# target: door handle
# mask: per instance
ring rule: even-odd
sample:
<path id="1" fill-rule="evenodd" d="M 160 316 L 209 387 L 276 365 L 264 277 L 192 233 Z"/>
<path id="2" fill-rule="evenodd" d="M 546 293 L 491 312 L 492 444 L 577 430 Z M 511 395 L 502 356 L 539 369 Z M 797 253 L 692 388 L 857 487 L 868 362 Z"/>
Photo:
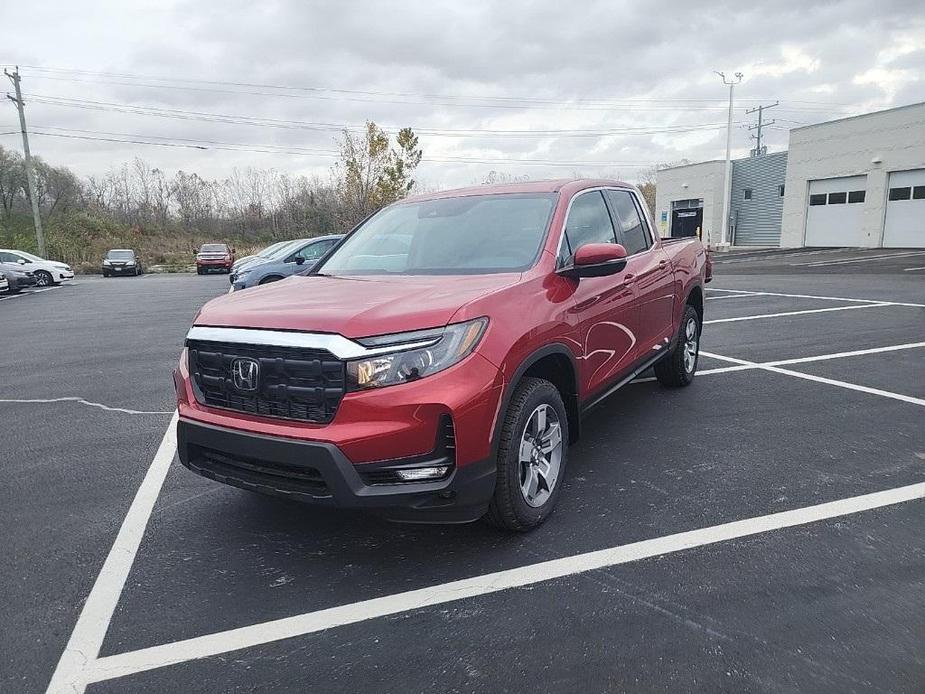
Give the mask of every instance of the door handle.
<path id="1" fill-rule="evenodd" d="M 660 267 L 664 267 L 669 262 L 665 259 L 663 259 L 659 261 L 659 265 Z"/>
<path id="2" fill-rule="evenodd" d="M 633 274 L 628 274 L 624 276 L 623 281 L 624 285 L 627 285 L 633 283 L 637 277 Z"/>

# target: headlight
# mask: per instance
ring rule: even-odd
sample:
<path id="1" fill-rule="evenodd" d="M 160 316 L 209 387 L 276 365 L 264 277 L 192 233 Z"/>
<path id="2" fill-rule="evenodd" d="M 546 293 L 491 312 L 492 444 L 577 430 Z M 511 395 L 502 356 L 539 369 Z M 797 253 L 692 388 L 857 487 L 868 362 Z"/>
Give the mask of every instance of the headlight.
<path id="1" fill-rule="evenodd" d="M 126 261 L 125 265 L 126 264 L 128 266 L 133 266 L 137 263 L 134 261 Z"/>
<path id="2" fill-rule="evenodd" d="M 488 323 L 488 318 L 480 318 L 468 322 L 449 325 L 441 330 L 396 334 L 359 341 L 369 348 L 397 346 L 403 343 L 417 343 L 433 341 L 425 347 L 400 351 L 348 362 L 346 367 L 348 390 L 357 390 L 388 386 L 416 380 L 443 370 L 460 361 L 471 353 L 484 333 Z"/>
<path id="3" fill-rule="evenodd" d="M 107 266 L 111 265 L 111 261 L 107 259 L 104 259 L 102 264 L 105 266 Z"/>

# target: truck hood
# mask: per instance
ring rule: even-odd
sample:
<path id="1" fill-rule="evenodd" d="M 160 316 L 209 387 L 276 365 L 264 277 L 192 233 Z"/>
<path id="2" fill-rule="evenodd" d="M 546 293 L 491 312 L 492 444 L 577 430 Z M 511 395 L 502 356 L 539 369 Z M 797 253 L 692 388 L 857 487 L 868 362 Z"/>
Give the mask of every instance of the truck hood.
<path id="1" fill-rule="evenodd" d="M 520 274 L 501 274 L 454 276 L 350 277 L 294 276 L 281 281 L 222 296 L 206 303 L 194 323 L 200 326 L 249 328 L 335 333 L 354 338 L 445 326 L 460 308 L 472 301 L 517 283 Z"/>

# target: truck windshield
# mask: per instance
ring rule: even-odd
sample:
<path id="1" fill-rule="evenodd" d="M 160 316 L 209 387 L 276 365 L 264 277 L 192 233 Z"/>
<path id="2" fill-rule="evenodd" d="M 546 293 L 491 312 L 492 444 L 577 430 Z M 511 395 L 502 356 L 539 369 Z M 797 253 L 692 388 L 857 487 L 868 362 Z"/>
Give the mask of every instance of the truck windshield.
<path id="1" fill-rule="evenodd" d="M 317 271 L 326 275 L 360 275 L 383 274 L 408 275 L 437 274 L 478 274 L 521 271 L 533 266 L 539 254 L 557 197 L 556 193 L 478 195 L 396 204 L 376 214 L 346 239 Z"/>

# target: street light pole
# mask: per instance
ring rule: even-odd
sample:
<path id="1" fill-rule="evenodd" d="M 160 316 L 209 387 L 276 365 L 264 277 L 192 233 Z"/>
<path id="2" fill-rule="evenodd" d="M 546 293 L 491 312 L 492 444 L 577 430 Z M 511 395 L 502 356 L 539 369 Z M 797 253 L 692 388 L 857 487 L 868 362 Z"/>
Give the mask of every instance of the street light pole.
<path id="1" fill-rule="evenodd" d="M 724 249 L 730 245 L 729 238 L 729 222 L 731 202 L 731 143 L 734 87 L 742 81 L 743 76 L 742 72 L 736 72 L 734 81 L 727 78 L 723 72 L 715 72 L 722 78 L 724 85 L 729 86 L 729 99 L 726 140 L 725 167 L 723 195 L 723 209 L 720 241 L 719 246 Z"/>

